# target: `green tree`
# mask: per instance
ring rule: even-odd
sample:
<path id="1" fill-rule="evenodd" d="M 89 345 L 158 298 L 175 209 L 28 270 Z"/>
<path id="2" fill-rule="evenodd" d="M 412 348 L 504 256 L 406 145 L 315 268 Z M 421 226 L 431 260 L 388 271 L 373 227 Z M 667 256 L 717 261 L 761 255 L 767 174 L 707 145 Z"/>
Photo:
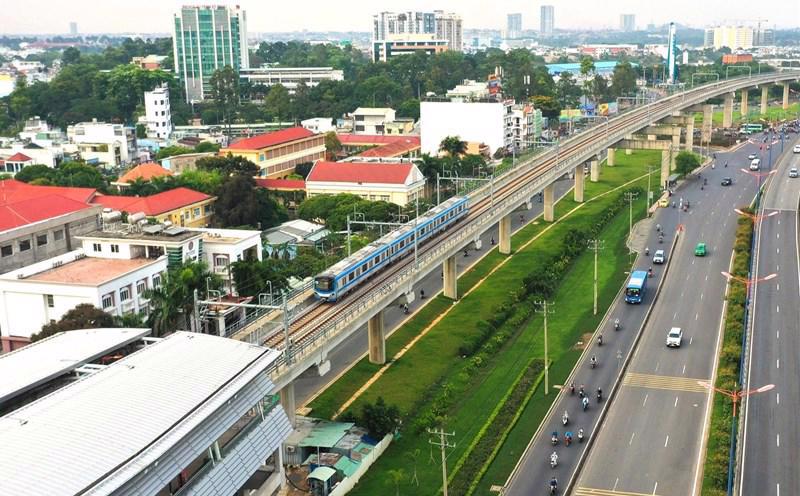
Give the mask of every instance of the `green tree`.
<path id="1" fill-rule="evenodd" d="M 222 117 L 221 122 L 228 125 L 232 123 L 239 106 L 239 85 L 238 76 L 235 70 L 230 66 L 225 66 L 224 68 L 216 70 L 212 73 L 209 83 L 210 85 L 210 95 L 216 110 Z"/>
<path id="2" fill-rule="evenodd" d="M 17 180 L 28 183 L 40 179 L 46 179 L 52 182 L 56 175 L 55 169 L 54 169 L 42 164 L 34 164 L 25 167 L 15 174 L 14 178 Z"/>
<path id="3" fill-rule="evenodd" d="M 147 322 L 155 337 L 160 337 L 181 329 L 199 331 L 199 324 L 193 319 L 194 301 L 194 292 L 196 289 L 201 300 L 207 297 L 206 289 L 218 290 L 223 286 L 220 277 L 210 272 L 204 262 L 197 263 L 186 263 L 169 270 L 160 287 L 148 290 L 145 294 L 150 301 L 151 311 Z"/>
<path id="4" fill-rule="evenodd" d="M 583 56 L 580 60 L 580 71 L 581 75 L 588 79 L 591 74 L 595 71 L 595 65 L 592 57 L 587 56 Z"/>
<path id="5" fill-rule="evenodd" d="M 90 304 L 83 303 L 78 305 L 74 308 L 66 312 L 59 321 L 44 325 L 39 333 L 36 333 L 31 336 L 31 341 L 34 342 L 61 332 L 82 329 L 115 327 L 114 318 L 108 313 Z"/>
<path id="6" fill-rule="evenodd" d="M 244 157 L 229 153 L 225 156 L 218 156 L 204 157 L 196 161 L 197 169 L 210 171 L 213 170 L 220 172 L 223 176 L 234 175 L 242 175 L 253 176 L 258 174 L 259 170 L 258 166 Z"/>
<path id="7" fill-rule="evenodd" d="M 676 170 L 679 174 L 686 175 L 695 169 L 700 166 L 700 162 L 696 154 L 686 151 L 682 151 L 677 154 L 675 158 L 676 164 Z"/>
<path id="8" fill-rule="evenodd" d="M 63 66 L 75 64 L 79 62 L 81 57 L 81 53 L 80 50 L 74 47 L 68 47 L 62 52 L 61 61 Z"/>
<path id="9" fill-rule="evenodd" d="M 96 167 L 79 161 L 72 161 L 60 165 L 57 170 L 56 183 L 61 186 L 84 187 L 103 189 L 107 183 L 103 176 Z"/>
<path id="10" fill-rule="evenodd" d="M 178 145 L 173 145 L 159 149 L 155 157 L 158 162 L 164 159 L 172 156 L 186 154 L 194 151 L 190 148 Z"/>
<path id="11" fill-rule="evenodd" d="M 400 413 L 398 407 L 394 405 L 388 405 L 380 395 L 376 400 L 374 404 L 368 402 L 363 405 L 360 418 L 360 421 L 373 437 L 377 439 L 381 439 L 389 433 L 393 433 L 399 424 L 400 418 Z"/>
<path id="12" fill-rule="evenodd" d="M 630 94 L 636 91 L 636 84 L 637 76 L 635 71 L 629 62 L 625 61 L 617 64 L 613 72 L 612 79 L 611 90 L 612 96 L 622 96 Z"/>
<path id="13" fill-rule="evenodd" d="M 397 109 L 396 116 L 399 117 L 411 118 L 415 120 L 419 120 L 420 116 L 420 100 L 412 98 L 404 101 L 399 105 Z"/>
<path id="14" fill-rule="evenodd" d="M 136 123 L 135 131 L 137 139 L 143 139 L 147 137 L 147 130 L 145 125 L 140 123 Z"/>
<path id="15" fill-rule="evenodd" d="M 218 192 L 215 204 L 215 220 L 222 227 L 257 226 L 259 217 L 259 205 L 256 191 L 257 187 L 255 181 L 252 176 L 236 174 L 227 178 L 222 185 Z"/>
<path id="16" fill-rule="evenodd" d="M 283 122 L 288 119 L 291 108 L 291 102 L 289 93 L 286 87 L 280 84 L 277 84 L 270 87 L 270 89 L 264 100 L 264 107 L 266 112 L 274 121 Z"/>
<path id="17" fill-rule="evenodd" d="M 337 156 L 342 149 L 342 145 L 337 135 L 333 130 L 325 134 L 325 144 L 326 152 L 329 158 L 333 158 Z"/>
<path id="18" fill-rule="evenodd" d="M 557 99 L 551 96 L 534 96 L 532 99 L 535 107 L 541 111 L 543 116 L 553 119 L 558 118 L 562 108 Z"/>
<path id="19" fill-rule="evenodd" d="M 199 153 L 218 152 L 220 148 L 220 145 L 207 141 L 202 141 L 195 147 L 194 152 Z"/>
<path id="20" fill-rule="evenodd" d="M 444 152 L 453 157 L 457 157 L 466 153 L 467 147 L 467 143 L 463 141 L 457 136 L 446 136 L 441 142 L 439 148 L 440 152 Z"/>
<path id="21" fill-rule="evenodd" d="M 571 72 L 565 71 L 560 73 L 558 81 L 556 83 L 556 93 L 558 100 L 562 107 L 576 107 L 578 103 L 578 99 L 581 93 L 581 91 L 577 84 L 577 83 Z"/>

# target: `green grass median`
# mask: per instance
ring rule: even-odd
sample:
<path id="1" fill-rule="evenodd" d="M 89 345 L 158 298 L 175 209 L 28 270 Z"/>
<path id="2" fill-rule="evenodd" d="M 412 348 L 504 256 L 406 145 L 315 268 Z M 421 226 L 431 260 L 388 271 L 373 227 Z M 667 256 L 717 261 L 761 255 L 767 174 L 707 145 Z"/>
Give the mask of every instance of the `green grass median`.
<path id="1" fill-rule="evenodd" d="M 603 167 L 600 183 L 586 182 L 586 198 L 592 200 L 580 207 L 568 197 L 556 205 L 557 223 L 533 222 L 516 234 L 512 240 L 513 256 L 477 287 L 476 283 L 507 258 L 492 253 L 460 279 L 475 289 L 455 306 L 443 298 L 433 302 L 390 338 L 387 351 L 401 349 L 444 308 L 451 307 L 450 312 L 443 318 L 400 359 L 393 363 L 349 408 L 354 411 L 380 397 L 399 408 L 405 419 L 401 434 L 356 487 L 353 494 L 381 494 L 390 489 L 388 470 L 401 471 L 400 493 L 434 494 L 441 485 L 441 468 L 428 442 L 428 435 L 417 425 L 435 414 L 447 431 L 455 431 L 455 447 L 449 455 L 448 464 L 452 469 L 476 438 L 486 432 L 486 420 L 506 398 L 519 398 L 518 392 L 510 393 L 521 373 L 535 358 L 542 358 L 541 319 L 521 303 L 510 311 L 511 317 L 481 344 L 478 352 L 466 358 L 459 356 L 458 350 L 478 334 L 481 320 L 490 318 L 498 305 L 511 300 L 526 276 L 550 263 L 571 231 L 591 229 L 612 204 L 619 201 L 620 190 L 600 196 L 646 173 L 646 165 L 660 164 L 660 152 L 641 151 L 632 155 L 619 154 L 617 167 Z M 602 315 L 592 316 L 592 295 L 591 278 L 593 258 L 588 251 L 575 259 L 554 295 L 556 313 L 551 316 L 549 331 L 553 383 L 567 374 L 578 355 L 574 345 L 584 333 L 593 331 Z M 555 394 L 543 399 L 539 386 L 511 431 L 496 451 L 494 462 L 487 460 L 477 494 L 484 494 L 483 485 L 502 483 L 535 429 Z M 601 315 L 624 281 L 629 259 L 624 243 L 628 226 L 628 206 L 611 219 L 599 236 L 607 242 L 600 256 L 599 286 Z M 379 367 L 367 364 L 365 359 L 311 403 L 313 416 L 328 416 L 340 408 Z M 644 197 L 634 202 L 634 217 L 639 218 L 645 215 Z M 642 179 L 630 186 L 646 187 L 648 180 Z M 525 249 L 519 247 L 539 235 Z M 483 442 L 481 456 L 485 456 L 487 448 Z M 420 486 L 411 482 L 415 473 Z"/>

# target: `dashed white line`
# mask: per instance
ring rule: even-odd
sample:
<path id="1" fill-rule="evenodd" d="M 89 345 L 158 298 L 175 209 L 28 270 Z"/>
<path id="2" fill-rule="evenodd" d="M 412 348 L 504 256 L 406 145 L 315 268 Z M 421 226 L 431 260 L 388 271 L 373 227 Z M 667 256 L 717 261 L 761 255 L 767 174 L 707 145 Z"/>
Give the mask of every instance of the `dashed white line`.
<path id="1" fill-rule="evenodd" d="M 678 397 L 675 398 L 674 407 L 677 407 L 678 399 Z"/>
<path id="2" fill-rule="evenodd" d="M 776 368 L 779 368 L 780 366 L 780 359 L 778 359 L 780 358 L 776 359 Z"/>
<path id="3" fill-rule="evenodd" d="M 780 394 L 778 393 L 776 393 L 776 404 L 780 404 Z"/>
<path id="4" fill-rule="evenodd" d="M 649 394 L 650 393 L 647 393 L 644 398 L 644 400 L 642 406 L 644 407 L 647 401 Z"/>
<path id="5" fill-rule="evenodd" d="M 776 446 L 779 447 L 780 447 L 780 434 L 776 434 Z"/>
<path id="6" fill-rule="evenodd" d="M 682 374 L 685 375 L 686 366 L 684 363 L 682 370 Z"/>
<path id="7" fill-rule="evenodd" d="M 657 490 L 658 484 L 658 482 L 656 482 L 654 487 L 652 495 L 653 494 L 655 496 Z"/>
<path id="8" fill-rule="evenodd" d="M 706 275 L 705 278 L 706 281 L 708 281 L 708 275 Z"/>
<path id="9" fill-rule="evenodd" d="M 666 448 L 668 445 L 669 440 L 669 436 L 667 434 L 664 446 Z"/>
<path id="10" fill-rule="evenodd" d="M 780 248 L 776 248 L 777 254 L 780 254 Z"/>
<path id="11" fill-rule="evenodd" d="M 780 286 L 778 283 L 776 286 L 776 291 L 780 291 Z"/>
<path id="12" fill-rule="evenodd" d="M 703 300 L 704 296 L 704 295 L 705 294 L 701 293 L 700 299 Z"/>
<path id="13" fill-rule="evenodd" d="M 776 233 L 777 240 L 778 239 L 780 238 L 780 234 L 778 233 Z"/>
<path id="14" fill-rule="evenodd" d="M 776 339 L 780 339 L 780 331 L 778 330 L 776 330 Z"/>
<path id="15" fill-rule="evenodd" d="M 693 335 L 692 337 L 691 335 L 689 344 L 691 345 L 693 340 Z"/>
<path id="16" fill-rule="evenodd" d="M 699 318 L 699 313 L 696 313 L 695 320 L 697 321 Z"/>
<path id="17" fill-rule="evenodd" d="M 655 367 L 654 372 L 657 372 L 660 365 L 660 361 L 659 363 L 658 361 Z"/>
<path id="18" fill-rule="evenodd" d="M 780 310 L 779 305 L 776 305 L 776 313 L 779 313 Z"/>
<path id="19" fill-rule="evenodd" d="M 629 446 L 633 444 L 632 443 L 635 437 L 635 432 L 633 432 L 629 441 Z"/>
<path id="20" fill-rule="evenodd" d="M 677 312 L 675 312 L 673 316 L 673 320 L 675 320 L 677 316 Z"/>
<path id="21" fill-rule="evenodd" d="M 613 488 L 612 491 L 615 492 L 619 481 L 619 478 L 617 477 Z"/>

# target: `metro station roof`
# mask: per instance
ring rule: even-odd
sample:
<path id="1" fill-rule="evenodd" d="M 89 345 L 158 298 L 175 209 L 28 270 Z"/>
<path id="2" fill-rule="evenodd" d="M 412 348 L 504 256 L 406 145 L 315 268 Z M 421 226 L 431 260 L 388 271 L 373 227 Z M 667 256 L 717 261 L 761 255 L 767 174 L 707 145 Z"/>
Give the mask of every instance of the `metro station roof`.
<path id="1" fill-rule="evenodd" d="M 150 333 L 150 329 L 106 328 L 78 330 L 59 333 L 14 351 L 0 355 L 0 376 L 4 378 L 0 383 L 0 405 L 9 400 L 27 391 L 35 388 L 57 377 L 69 373 L 82 365 L 93 361 L 113 351 L 142 338 Z"/>

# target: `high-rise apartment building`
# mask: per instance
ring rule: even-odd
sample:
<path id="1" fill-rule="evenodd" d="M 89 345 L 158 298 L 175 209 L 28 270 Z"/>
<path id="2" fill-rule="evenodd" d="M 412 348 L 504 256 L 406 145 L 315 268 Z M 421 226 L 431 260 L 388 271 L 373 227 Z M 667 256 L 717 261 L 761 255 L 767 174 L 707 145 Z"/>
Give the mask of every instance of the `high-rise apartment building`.
<path id="1" fill-rule="evenodd" d="M 554 6 L 550 5 L 542 5 L 540 9 L 540 34 L 545 35 L 549 35 L 553 33 L 554 29 Z"/>
<path id="2" fill-rule="evenodd" d="M 195 6 L 183 6 L 180 12 L 174 14 L 174 28 L 173 45 L 175 70 L 184 87 L 187 102 L 205 100 L 210 92 L 210 78 L 215 70 L 230 66 L 238 73 L 240 69 L 249 67 L 247 42 L 246 13 L 237 6 L 233 7 L 210 5 L 199 5 Z"/>
<path id="3" fill-rule="evenodd" d="M 774 30 L 762 28 L 760 27 L 754 31 L 754 46 L 768 46 L 775 45 L 775 37 Z"/>
<path id="4" fill-rule="evenodd" d="M 77 22 L 74 22 L 74 21 L 69 23 L 69 34 L 73 36 L 77 35 L 78 33 L 78 26 Z"/>
<path id="5" fill-rule="evenodd" d="M 393 55 L 411 53 L 415 51 L 423 51 L 427 53 L 436 53 L 446 50 L 452 50 L 461 51 L 463 44 L 463 32 L 462 19 L 458 14 L 441 11 L 426 12 L 416 11 L 404 12 L 382 12 L 373 16 L 373 32 L 372 49 L 374 61 L 385 61 Z"/>
<path id="6" fill-rule="evenodd" d="M 521 37 L 522 27 L 522 13 L 514 13 L 512 14 L 508 14 L 507 19 L 506 38 L 513 39 Z"/>
<path id="7" fill-rule="evenodd" d="M 156 87 L 153 91 L 144 93 L 145 107 L 145 114 L 147 122 L 147 132 L 148 136 L 159 139 L 168 139 L 172 131 L 171 112 L 169 90 L 166 84 Z"/>
<path id="8" fill-rule="evenodd" d="M 620 30 L 627 32 L 635 31 L 635 14 L 620 14 Z"/>
<path id="9" fill-rule="evenodd" d="M 707 29 L 704 38 L 707 46 L 712 46 L 716 49 L 727 47 L 734 50 L 739 49 L 748 49 L 754 47 L 754 34 L 755 30 L 751 27 L 745 26 L 717 26 Z"/>

